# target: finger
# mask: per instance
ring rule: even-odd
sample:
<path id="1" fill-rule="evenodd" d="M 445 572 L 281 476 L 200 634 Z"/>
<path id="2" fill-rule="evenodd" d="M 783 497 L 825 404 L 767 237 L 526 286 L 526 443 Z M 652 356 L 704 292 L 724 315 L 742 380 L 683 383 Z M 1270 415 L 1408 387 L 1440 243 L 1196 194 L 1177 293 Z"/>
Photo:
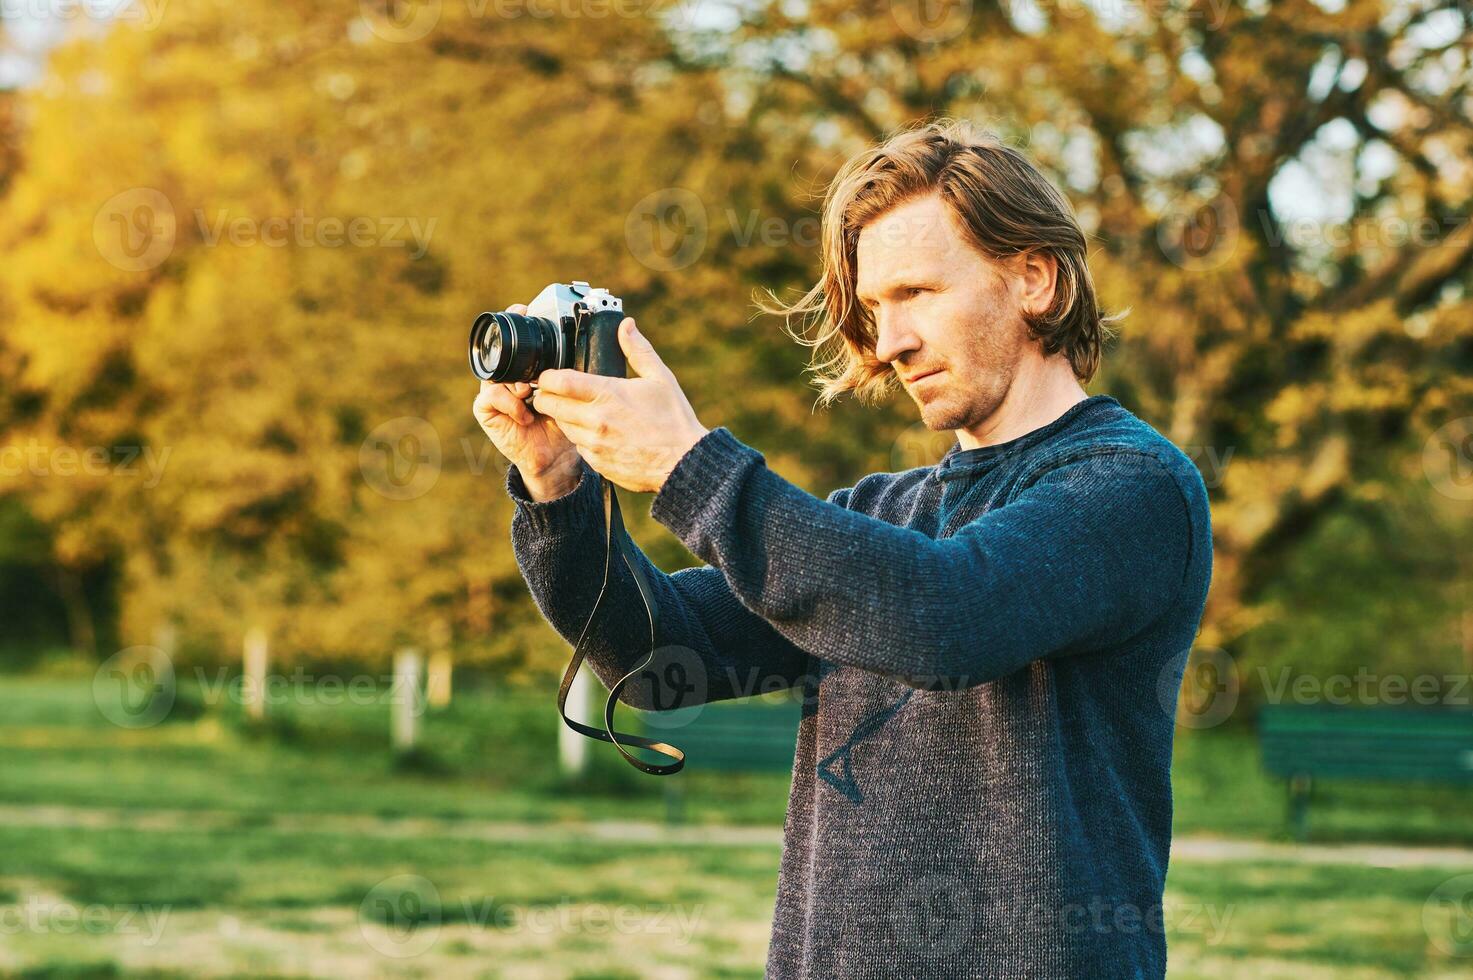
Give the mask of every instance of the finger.
<path id="1" fill-rule="evenodd" d="M 585 428 L 596 426 L 598 413 L 591 403 L 550 392 L 543 388 L 534 396 L 533 407 L 539 412 L 556 420 L 560 426 L 573 425 Z"/>
<path id="2" fill-rule="evenodd" d="M 530 395 L 532 391 L 531 385 L 525 382 L 516 382 L 510 383 L 498 382 L 482 379 L 480 383 L 482 393 L 496 389 L 508 389 L 518 398 L 524 399 Z"/>
<path id="3" fill-rule="evenodd" d="M 638 330 L 637 325 L 633 318 L 625 318 L 620 324 L 618 338 L 628 364 L 639 377 L 674 377 L 648 340 Z"/>
<path id="4" fill-rule="evenodd" d="M 551 369 L 543 372 L 539 377 L 539 387 L 541 391 L 560 395 L 582 401 L 591 401 L 597 396 L 606 392 L 611 382 L 624 379 L 607 378 L 572 369 Z"/>
<path id="5" fill-rule="evenodd" d="M 497 418 L 506 414 L 493 400 L 492 392 L 482 392 L 476 399 L 473 405 L 473 413 L 478 422 L 484 425 L 489 425 Z"/>
<path id="6" fill-rule="evenodd" d="M 477 412 L 494 407 L 492 400 L 493 393 L 501 386 L 488 382 L 482 381 L 480 388 L 474 402 L 474 406 Z"/>
<path id="7" fill-rule="evenodd" d="M 560 428 L 567 439 L 582 452 L 586 450 L 591 451 L 593 446 L 598 442 L 600 437 L 594 429 L 572 423 L 559 423 Z"/>
<path id="8" fill-rule="evenodd" d="M 484 391 L 476 398 L 473 408 L 477 420 L 483 424 L 488 424 L 498 417 L 507 414 L 496 402 L 494 391 Z"/>
<path id="9" fill-rule="evenodd" d="M 524 402 L 518 398 L 514 394 L 507 386 L 498 385 L 483 395 L 487 403 L 495 410 L 511 418 L 522 425 L 530 425 L 534 420 L 534 415 Z"/>
<path id="10" fill-rule="evenodd" d="M 518 314 L 525 314 L 529 307 L 525 304 L 513 304 L 507 307 L 507 312 Z"/>

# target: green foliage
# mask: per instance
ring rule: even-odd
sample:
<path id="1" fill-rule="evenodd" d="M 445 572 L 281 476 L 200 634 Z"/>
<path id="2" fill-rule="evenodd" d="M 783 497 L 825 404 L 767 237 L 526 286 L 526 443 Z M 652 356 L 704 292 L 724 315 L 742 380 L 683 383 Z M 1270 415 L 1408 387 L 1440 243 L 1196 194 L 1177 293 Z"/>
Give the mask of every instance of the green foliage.
<path id="1" fill-rule="evenodd" d="M 32 566 L 0 563 L 4 589 L 44 565 L 33 616 L 83 650 L 150 643 L 171 627 L 186 660 L 232 662 L 248 627 L 267 629 L 278 666 L 320 658 L 383 664 L 393 649 L 430 638 L 513 680 L 546 675 L 566 654 L 528 601 L 508 548 L 504 466 L 474 425 L 461 347 L 473 313 L 528 298 L 550 279 L 589 278 L 619 290 L 710 425 L 728 425 L 789 479 L 817 493 L 917 461 L 909 405 L 815 411 L 799 378 L 805 354 L 772 319 L 751 316 L 754 288 L 788 292 L 813 280 L 815 193 L 846 155 L 893 128 L 941 112 L 978 120 L 1016 140 L 1067 190 L 1097 245 L 1092 265 L 1107 307 L 1133 310 L 1098 382 L 1202 462 L 1214 499 L 1217 561 L 1203 644 L 1236 644 L 1261 626 L 1276 647 L 1295 611 L 1281 577 L 1311 547 L 1336 556 L 1347 535 L 1376 534 L 1367 505 L 1425 483 L 1418 455 L 1434 427 L 1473 412 L 1469 213 L 1467 37 L 1432 44 L 1418 17 L 1382 16 L 1380 3 L 1172 6 L 1121 20 L 1078 9 L 978 5 L 930 24 L 907 4 L 752 3 L 716 16 L 554 17 L 477 16 L 472 5 L 446 4 L 426 37 L 394 40 L 365 5 L 211 1 L 171 7 L 153 30 L 124 22 L 55 50 L 39 83 L 0 105 L 17 152 L 0 159 L 0 449 L 40 447 L 43 463 L 0 485 L 44 530 L 45 544 L 6 523 L 0 551 L 26 551 Z M 1297 171 L 1314 174 L 1341 215 L 1296 238 L 1278 188 Z M 691 557 L 631 503 L 632 532 L 666 568 Z M 387 474 L 439 452 L 438 480 L 406 500 Z M 1346 609 L 1388 586 L 1370 571 L 1343 584 Z M 1376 624 L 1447 615 L 1446 606 L 1414 599 Z M 684 266 L 640 237 L 683 245 L 694 221 L 701 240 Z M 1388 228 L 1428 219 L 1432 240 L 1391 241 Z M 686 192 L 682 225 L 647 204 Z M 356 220 L 368 242 L 344 241 Z"/>
<path id="2" fill-rule="evenodd" d="M 1436 677 L 1438 696 L 1466 706 L 1473 692 L 1455 690 L 1449 679 L 1467 676 L 1471 666 L 1461 616 L 1473 594 L 1467 556 L 1473 553 L 1473 524 L 1441 509 L 1424 494 L 1403 486 L 1393 486 L 1386 495 L 1351 506 L 1325 520 L 1294 554 L 1264 598 L 1277 613 L 1243 642 L 1239 659 L 1254 697 L 1266 696 L 1265 687 L 1282 686 L 1287 677 L 1369 677 L 1367 690 L 1376 691 L 1383 677 Z"/>

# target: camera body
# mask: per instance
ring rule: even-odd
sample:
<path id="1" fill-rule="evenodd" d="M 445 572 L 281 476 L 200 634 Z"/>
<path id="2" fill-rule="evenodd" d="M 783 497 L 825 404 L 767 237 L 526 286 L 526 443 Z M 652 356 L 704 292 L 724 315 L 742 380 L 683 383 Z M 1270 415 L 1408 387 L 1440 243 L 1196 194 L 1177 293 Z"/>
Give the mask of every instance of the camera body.
<path id="1" fill-rule="evenodd" d="M 617 337 L 618 327 L 625 315 L 622 300 L 605 289 L 592 287 L 586 282 L 576 280 L 567 284 L 555 283 L 545 287 L 529 305 L 526 313 L 484 312 L 477 317 L 471 329 L 469 355 L 471 369 L 480 379 L 504 383 L 535 381 L 542 371 L 552 368 L 569 368 L 611 377 L 626 377 L 625 359 Z"/>

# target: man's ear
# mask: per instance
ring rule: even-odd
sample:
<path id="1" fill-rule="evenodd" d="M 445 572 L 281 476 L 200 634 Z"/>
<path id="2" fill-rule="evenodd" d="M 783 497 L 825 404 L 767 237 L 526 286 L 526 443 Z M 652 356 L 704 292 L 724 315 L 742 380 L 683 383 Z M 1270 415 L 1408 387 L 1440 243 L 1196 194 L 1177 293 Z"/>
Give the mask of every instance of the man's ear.
<path id="1" fill-rule="evenodd" d="M 1014 256 L 1014 268 L 1018 278 L 1019 301 L 1021 309 L 1024 313 L 1037 316 L 1045 313 L 1053 303 L 1057 282 L 1058 269 L 1056 260 L 1053 255 L 1038 250 Z"/>

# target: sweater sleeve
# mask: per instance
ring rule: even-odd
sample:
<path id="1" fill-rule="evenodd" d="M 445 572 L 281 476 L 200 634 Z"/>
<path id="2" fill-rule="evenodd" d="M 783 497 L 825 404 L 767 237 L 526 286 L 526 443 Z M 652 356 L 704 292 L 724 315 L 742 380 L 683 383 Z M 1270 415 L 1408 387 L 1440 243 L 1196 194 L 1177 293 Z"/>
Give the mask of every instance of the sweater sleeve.
<path id="1" fill-rule="evenodd" d="M 663 710 L 787 689 L 800 683 L 808 667 L 808 655 L 735 598 L 720 571 L 708 566 L 666 574 L 654 566 L 621 528 L 620 534 L 641 566 L 660 608 L 655 661 L 621 692 L 621 701 L 639 709 Z M 508 471 L 506 487 L 516 507 L 510 527 L 515 557 L 541 614 L 570 645 L 576 643 L 595 604 L 604 575 L 607 530 L 604 522 L 601 479 L 584 463 L 578 485 L 562 497 L 540 502 L 532 500 L 515 465 Z M 587 663 L 608 688 L 643 661 L 651 649 L 648 617 L 632 575 L 616 552 L 610 570 L 608 588 L 585 640 Z"/>
<path id="2" fill-rule="evenodd" d="M 721 570 L 739 601 L 820 660 L 880 673 L 916 687 L 952 689 L 980 684 L 1008 675 L 1038 658 L 1111 646 L 1148 627 L 1169 607 L 1185 581 L 1192 544 L 1190 510 L 1174 475 L 1149 452 L 1095 449 L 1053 465 L 1011 501 L 973 520 L 951 537 L 939 539 L 819 500 L 769 470 L 762 455 L 717 427 L 682 458 L 653 502 L 652 513 L 699 556 Z"/>

